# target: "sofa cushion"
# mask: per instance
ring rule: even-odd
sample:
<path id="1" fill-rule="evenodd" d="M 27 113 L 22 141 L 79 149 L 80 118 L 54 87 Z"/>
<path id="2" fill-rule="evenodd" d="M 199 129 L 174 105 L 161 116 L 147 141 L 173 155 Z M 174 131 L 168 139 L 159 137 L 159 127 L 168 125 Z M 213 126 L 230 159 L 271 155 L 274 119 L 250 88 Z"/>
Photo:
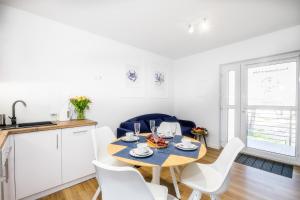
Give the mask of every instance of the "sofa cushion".
<path id="1" fill-rule="evenodd" d="M 172 117 L 165 117 L 162 119 L 166 122 L 178 122 L 177 118 L 174 116 L 170 116 Z"/>
<path id="2" fill-rule="evenodd" d="M 181 130 L 183 135 L 191 137 L 195 136 L 191 133 L 192 128 L 190 127 L 181 126 Z"/>
<path id="3" fill-rule="evenodd" d="M 140 121 L 136 121 L 126 122 L 122 123 L 122 128 L 123 128 L 134 131 L 134 123 L 138 123 L 142 124 L 140 126 L 140 132 L 142 133 L 146 133 L 151 132 L 147 125 L 146 125 L 145 121 L 141 120 Z"/>

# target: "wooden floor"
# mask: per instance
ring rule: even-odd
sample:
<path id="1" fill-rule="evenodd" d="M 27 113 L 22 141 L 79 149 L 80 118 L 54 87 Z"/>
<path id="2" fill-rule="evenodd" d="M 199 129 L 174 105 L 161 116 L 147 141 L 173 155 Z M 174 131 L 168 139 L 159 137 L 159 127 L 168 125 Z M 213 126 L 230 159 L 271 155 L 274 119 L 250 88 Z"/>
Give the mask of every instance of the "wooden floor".
<path id="1" fill-rule="evenodd" d="M 231 171 L 231 182 L 228 191 L 221 196 L 221 200 L 300 200 L 300 167 L 295 167 L 293 177 L 292 179 L 270 173 L 236 163 L 235 162 L 233 168 Z M 97 188 L 97 183 L 95 179 L 92 179 L 85 182 L 66 189 L 43 198 L 41 200 L 90 200 Z M 175 193 L 171 183 L 171 178 L 168 169 L 163 169 L 161 176 L 161 184 L 166 185 L 169 189 L 169 193 L 174 195 Z M 203 163 L 211 163 L 217 158 L 220 152 L 210 148 L 207 154 L 200 162 Z M 187 200 L 192 190 L 181 184 L 179 184 L 182 200 Z M 139 169 L 147 181 L 151 181 L 151 169 L 145 168 L 141 168 Z M 202 200 L 206 200 L 210 198 L 206 195 L 202 195 Z"/>

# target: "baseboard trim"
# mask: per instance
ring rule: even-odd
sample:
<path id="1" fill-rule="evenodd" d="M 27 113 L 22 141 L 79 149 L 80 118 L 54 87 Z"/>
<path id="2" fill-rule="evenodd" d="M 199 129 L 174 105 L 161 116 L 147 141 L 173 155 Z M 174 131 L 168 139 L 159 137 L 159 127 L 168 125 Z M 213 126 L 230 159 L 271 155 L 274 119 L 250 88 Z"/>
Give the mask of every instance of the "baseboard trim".
<path id="1" fill-rule="evenodd" d="M 207 144 L 208 148 L 210 148 L 220 150 L 221 148 L 221 146 L 216 144 Z"/>
<path id="2" fill-rule="evenodd" d="M 39 193 L 17 200 L 35 200 L 51 194 L 64 189 L 80 183 L 93 178 L 95 177 L 95 173 L 90 175 L 89 175 L 75 180 L 55 187 Z"/>

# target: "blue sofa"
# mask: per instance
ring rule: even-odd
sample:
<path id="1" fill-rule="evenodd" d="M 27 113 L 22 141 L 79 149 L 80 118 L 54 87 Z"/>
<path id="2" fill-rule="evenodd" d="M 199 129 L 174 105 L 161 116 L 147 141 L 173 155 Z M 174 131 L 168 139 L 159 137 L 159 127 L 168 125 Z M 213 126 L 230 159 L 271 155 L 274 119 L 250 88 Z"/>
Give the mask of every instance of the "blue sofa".
<path id="1" fill-rule="evenodd" d="M 179 123 L 181 127 L 182 134 L 186 136 L 193 137 L 191 133 L 191 129 L 195 127 L 196 127 L 195 123 L 191 121 L 178 119 L 174 116 L 172 116 L 164 114 L 156 113 L 152 113 L 154 114 L 148 114 L 135 117 L 121 123 L 119 128 L 117 130 L 117 136 L 118 138 L 124 136 L 127 132 L 134 131 L 134 123 L 138 121 L 141 125 L 140 130 L 141 133 L 147 133 L 151 132 L 150 130 L 149 121 L 151 120 L 155 120 L 156 124 L 156 126 L 159 126 L 161 122 L 165 121 L 168 122 L 179 122 Z"/>

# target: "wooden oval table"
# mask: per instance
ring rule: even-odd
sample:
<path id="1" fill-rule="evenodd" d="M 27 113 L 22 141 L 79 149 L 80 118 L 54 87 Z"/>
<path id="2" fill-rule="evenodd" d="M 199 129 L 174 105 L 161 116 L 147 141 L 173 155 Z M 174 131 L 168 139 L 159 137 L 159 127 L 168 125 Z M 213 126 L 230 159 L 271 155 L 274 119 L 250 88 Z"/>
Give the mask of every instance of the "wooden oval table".
<path id="1" fill-rule="evenodd" d="M 185 156 L 172 154 L 172 152 L 169 152 L 169 156 L 167 158 L 163 163 L 159 165 L 155 164 L 152 164 L 148 162 L 143 162 L 142 158 L 138 160 L 134 159 L 130 159 L 130 157 L 126 158 L 114 155 L 119 152 L 120 152 L 125 149 L 130 147 L 120 144 L 113 144 L 116 142 L 114 142 L 108 145 L 108 153 L 116 159 L 123 162 L 127 163 L 131 165 L 147 167 L 152 167 L 152 183 L 160 184 L 160 176 L 161 168 L 164 167 L 169 167 L 173 183 L 176 193 L 177 198 L 181 199 L 179 191 L 176 178 L 174 171 L 174 167 L 180 166 L 195 162 L 196 161 L 200 159 L 206 154 L 207 150 L 205 146 L 206 145 L 201 145 L 197 157 L 187 157 Z M 200 143 L 200 142 L 194 139 L 190 138 L 194 143 Z M 147 136 L 149 134 L 140 134 L 143 136 Z M 154 149 L 154 154 L 157 153 Z M 168 144 L 171 145 L 173 144 Z"/>

